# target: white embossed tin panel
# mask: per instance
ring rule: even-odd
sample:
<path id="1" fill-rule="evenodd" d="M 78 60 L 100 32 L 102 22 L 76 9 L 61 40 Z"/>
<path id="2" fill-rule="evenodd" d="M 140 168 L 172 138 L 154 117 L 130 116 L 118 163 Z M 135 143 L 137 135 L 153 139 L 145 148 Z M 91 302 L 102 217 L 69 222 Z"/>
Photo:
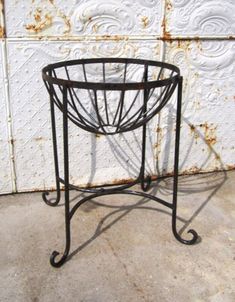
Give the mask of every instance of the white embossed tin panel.
<path id="1" fill-rule="evenodd" d="M 104 56 L 147 58 L 159 59 L 159 42 L 149 42 L 147 46 L 145 42 L 132 41 L 106 42 L 72 42 L 68 43 L 60 42 L 20 42 L 8 42 L 10 93 L 13 121 L 13 127 L 16 173 L 18 191 L 47 188 L 54 187 L 54 175 L 51 136 L 49 108 L 48 95 L 41 79 L 41 68 L 49 63 L 76 58 Z M 134 177 L 138 174 L 138 169 L 140 149 L 138 140 L 141 136 L 140 130 L 125 136 L 119 136 L 112 139 L 101 136 L 89 135 L 70 124 L 71 178 L 74 183 L 84 184 L 88 182 L 97 183 L 112 182 Z M 148 146 L 147 157 L 152 158 L 155 132 L 150 129 L 148 136 Z M 154 173 L 155 162 L 151 159 L 148 163 L 147 169 Z M 61 126 L 61 113 L 57 122 Z M 61 142 L 62 132 L 58 134 Z M 154 128 L 154 124 L 150 124 L 150 128 Z M 61 149 L 59 158 L 62 159 Z M 115 147 L 115 141 L 119 143 Z"/>
<path id="2" fill-rule="evenodd" d="M 234 164 L 235 160 L 235 151 L 234 98 L 235 64 L 234 66 L 235 52 L 235 43 L 232 41 L 184 41 L 179 42 L 167 43 L 166 54 L 166 60 L 180 67 L 184 79 L 181 138 L 180 169 L 181 173 L 219 170 L 231 168 Z M 175 106 L 168 105 L 167 111 L 163 111 L 161 127 L 162 135 L 161 149 L 159 155 L 161 165 L 161 169 L 168 173 L 173 170 L 173 147 L 171 139 L 174 134 L 174 126 L 171 121 L 175 119 Z M 168 153 L 163 153 L 165 149 Z"/>
<path id="3" fill-rule="evenodd" d="M 1 194 L 8 193 L 12 191 L 12 185 L 11 168 L 10 161 L 9 146 L 10 142 L 8 138 L 7 112 L 6 105 L 5 90 L 4 92 L 5 85 L 3 73 L 3 66 L 4 62 L 2 56 L 3 48 L 4 46 L 2 42 L 0 42 L 0 67 L 1 65 L 0 72 L 0 192 Z"/>
<path id="4" fill-rule="evenodd" d="M 155 35 L 159 34 L 160 28 L 160 14 L 162 1 L 158 0 L 138 0 L 134 1 L 128 0 L 112 0 L 108 1 L 102 0 L 74 0 L 70 1 L 56 0 L 36 0 L 34 1 L 12 0 L 5 1 L 6 24 L 8 37 L 48 36 L 52 36 L 56 37 L 61 36 L 99 35 L 143 35 L 150 34 Z"/>
<path id="5" fill-rule="evenodd" d="M 181 173 L 216 170 L 233 168 L 235 163 L 234 152 L 235 127 L 232 115 L 234 108 L 234 41 L 228 41 L 235 32 L 234 21 L 235 2 L 231 0 L 168 0 L 164 1 L 154 0 L 109 0 L 73 0 L 69 1 L 55 0 L 8 0 L 3 2 L 5 7 L 5 18 L 0 16 L 0 36 L 7 41 L 7 53 L 4 53 L 3 63 L 7 61 L 9 73 L 0 93 L 7 92 L 9 83 L 10 94 L 9 105 L 12 112 L 13 148 L 12 159 L 3 141 L 10 145 L 10 136 L 7 131 L 7 124 L 1 124 L 1 147 L 4 146 L 4 155 L 1 159 L 7 181 L 0 193 L 11 190 L 11 164 L 15 165 L 17 187 L 19 191 L 51 188 L 55 186 L 48 96 L 41 79 L 41 68 L 48 63 L 76 58 L 91 57 L 131 57 L 149 59 L 163 59 L 179 66 L 184 76 L 184 88 L 180 168 Z M 140 130 L 126 135 L 109 138 L 102 136 L 88 135 L 71 125 L 70 133 L 71 167 L 71 180 L 77 184 L 115 182 L 134 177 L 138 174 L 140 147 L 138 140 L 141 135 Z M 148 128 L 147 170 L 158 175 L 172 173 L 173 159 L 175 100 L 174 98 L 162 112 L 159 121 L 156 117 Z M 4 121 L 6 109 L 4 101 L 1 114 Z M 6 22 L 6 39 L 4 35 L 4 18 Z M 180 37 L 189 37 L 187 41 L 181 41 Z M 61 114 L 57 121 L 61 126 Z M 201 42 L 200 37 L 204 37 L 205 41 Z M 63 154 L 59 150 L 60 160 Z M 79 166 L 80 159 L 84 165 Z M 54 42 L 61 39 L 65 42 Z M 193 42 L 190 38 L 199 40 Z M 91 78 L 96 72 L 91 72 Z"/>
<path id="6" fill-rule="evenodd" d="M 228 37 L 235 34 L 235 1 L 233 0 L 167 0 L 166 3 L 165 27 L 166 33 L 171 35 L 182 36 L 206 36 L 210 37 L 217 36 L 226 36 Z"/>

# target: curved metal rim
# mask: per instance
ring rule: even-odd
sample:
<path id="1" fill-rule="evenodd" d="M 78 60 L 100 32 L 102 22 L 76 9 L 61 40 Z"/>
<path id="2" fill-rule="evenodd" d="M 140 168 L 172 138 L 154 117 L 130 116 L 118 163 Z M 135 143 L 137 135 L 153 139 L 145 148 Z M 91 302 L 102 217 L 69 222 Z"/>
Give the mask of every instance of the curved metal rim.
<path id="1" fill-rule="evenodd" d="M 79 88 L 83 89 L 106 90 L 138 90 L 149 89 L 157 87 L 162 87 L 167 85 L 173 82 L 178 80 L 180 76 L 180 71 L 178 67 L 174 65 L 168 63 L 150 60 L 139 59 L 125 58 L 91 58 L 87 59 L 83 59 L 64 61 L 48 65 L 42 69 L 42 76 L 44 80 L 52 84 L 60 85 L 68 87 Z M 83 64 L 91 64 L 93 63 L 127 63 L 143 65 L 154 66 L 165 68 L 176 72 L 178 74 L 173 77 L 167 79 L 152 81 L 144 82 L 122 83 L 109 83 L 87 82 L 75 81 L 58 78 L 56 78 L 47 74 L 48 72 L 61 67 Z"/>

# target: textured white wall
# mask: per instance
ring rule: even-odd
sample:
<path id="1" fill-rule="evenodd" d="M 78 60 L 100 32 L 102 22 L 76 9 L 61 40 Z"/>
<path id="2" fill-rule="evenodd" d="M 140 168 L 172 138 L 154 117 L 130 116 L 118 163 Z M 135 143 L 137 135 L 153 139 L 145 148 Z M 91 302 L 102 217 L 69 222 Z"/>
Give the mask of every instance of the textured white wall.
<path id="1" fill-rule="evenodd" d="M 180 166 L 180 173 L 191 173 L 235 168 L 235 121 L 233 114 L 235 107 L 234 81 L 235 77 L 235 45 L 234 41 L 235 27 L 235 0 L 173 0 L 169 1 L 151 0 L 87 0 L 74 0 L 70 1 L 56 0 L 6 0 L 4 6 L 4 12 L 0 19 L 1 29 L 0 80 L 2 84 L 0 88 L 0 166 L 0 193 L 41 189 L 54 187 L 54 176 L 48 96 L 41 79 L 41 68 L 49 63 L 76 58 L 95 57 L 130 57 L 159 60 L 164 60 L 179 66 L 184 77 L 184 86 Z M 70 124 L 71 180 L 77 184 L 114 182 L 135 177 L 138 173 L 140 148 L 139 146 L 140 130 L 110 138 L 88 134 Z M 175 107 L 174 97 L 160 115 L 152 120 L 148 129 L 147 155 L 148 159 L 147 169 L 154 175 L 171 174 L 173 167 L 173 147 Z M 58 123 L 62 120 L 59 114 Z"/>

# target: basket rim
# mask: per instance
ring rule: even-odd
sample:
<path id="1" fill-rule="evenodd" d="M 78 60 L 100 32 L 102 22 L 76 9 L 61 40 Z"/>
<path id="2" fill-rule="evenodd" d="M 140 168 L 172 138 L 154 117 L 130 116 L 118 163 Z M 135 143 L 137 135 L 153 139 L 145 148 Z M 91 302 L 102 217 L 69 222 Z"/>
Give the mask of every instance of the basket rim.
<path id="1" fill-rule="evenodd" d="M 129 58 L 107 58 L 91 58 L 63 61 L 47 65 L 42 70 L 42 79 L 50 84 L 54 84 L 59 85 L 64 87 L 68 87 L 84 89 L 101 90 L 137 90 L 150 89 L 158 87 L 162 87 L 170 84 L 176 81 L 179 81 L 180 75 L 180 69 L 176 66 L 172 64 L 164 62 L 158 61 L 141 59 Z M 175 76 L 161 80 L 149 81 L 143 82 L 121 83 L 110 83 L 90 82 L 69 80 L 58 78 L 52 76 L 52 70 L 62 67 L 83 64 L 91 64 L 93 63 L 116 63 L 137 64 L 146 66 L 155 66 L 163 68 L 168 69 L 177 73 Z"/>

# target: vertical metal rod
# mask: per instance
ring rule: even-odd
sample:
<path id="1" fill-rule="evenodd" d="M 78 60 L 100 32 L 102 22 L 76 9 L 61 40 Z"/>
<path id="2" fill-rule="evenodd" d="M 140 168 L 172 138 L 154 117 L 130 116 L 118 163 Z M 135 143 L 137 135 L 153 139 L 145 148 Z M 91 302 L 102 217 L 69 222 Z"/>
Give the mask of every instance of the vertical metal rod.
<path id="1" fill-rule="evenodd" d="M 140 173 L 141 183 L 141 187 L 143 191 L 147 191 L 150 185 L 151 181 L 151 177 L 149 176 L 148 176 L 145 181 L 145 164 L 146 146 L 146 123 L 144 123 L 142 129 L 142 153 L 141 164 Z M 148 96 L 149 92 L 147 89 L 144 89 L 144 98 L 143 103 L 144 101 L 143 108 L 143 119 L 146 117 L 147 105 Z M 147 82 L 148 78 L 148 65 L 145 65 L 144 74 L 144 82 Z M 145 182 L 146 180 L 146 184 L 145 186 Z"/>
<path id="2" fill-rule="evenodd" d="M 65 213 L 66 233 L 66 244 L 70 246 L 70 231 L 69 210 L 69 156 L 68 135 L 68 127 L 67 106 L 67 88 L 63 86 L 63 129 L 64 149 L 64 172 L 65 190 L 64 195 L 65 193 Z"/>
<path id="3" fill-rule="evenodd" d="M 104 127 L 105 124 L 103 120 L 99 111 L 98 102 L 97 94 L 97 90 L 93 90 L 94 96 L 94 107 L 96 114 L 97 118 L 98 128 L 102 129 L 105 134 L 106 132 L 106 131 Z"/>
<path id="4" fill-rule="evenodd" d="M 107 96 L 105 88 L 103 91 L 104 97 L 105 110 L 106 116 L 106 123 L 109 124 L 109 116 L 108 111 Z M 103 80 L 104 84 L 106 82 L 105 67 L 105 63 L 102 63 L 103 75 Z"/>
<path id="5" fill-rule="evenodd" d="M 174 172 L 173 195 L 173 221 L 175 221 L 176 217 L 177 201 L 178 181 L 178 172 L 179 156 L 180 136 L 181 115 L 181 111 L 182 91 L 182 77 L 180 77 L 178 85 L 177 105 L 176 125 L 175 144 L 174 164 Z M 174 229 L 175 227 L 175 223 L 173 227 Z"/>
<path id="6" fill-rule="evenodd" d="M 64 182 L 65 188 L 64 186 L 65 193 L 64 191 L 65 201 L 65 228 L 66 244 L 64 252 L 60 260 L 56 262 L 55 259 L 59 253 L 56 251 L 53 252 L 50 258 L 50 262 L 52 266 L 57 267 L 59 267 L 65 262 L 69 252 L 70 248 L 70 240 L 71 242 L 70 233 L 70 218 L 69 191 L 69 157 L 68 136 L 68 126 L 67 105 L 67 88 L 65 85 L 63 88 L 63 137 L 64 159 Z"/>
<path id="7" fill-rule="evenodd" d="M 120 94 L 120 98 L 119 103 L 120 104 L 119 117 L 117 123 L 117 127 L 116 131 L 118 131 L 119 130 L 122 116 L 124 103 L 125 91 L 126 90 L 122 90 Z"/>
<path id="8" fill-rule="evenodd" d="M 50 102 L 51 119 L 52 135 L 53 146 L 54 164 L 55 172 L 56 186 L 56 190 L 57 194 L 56 199 L 53 203 L 52 201 L 47 199 L 47 197 L 49 194 L 49 192 L 47 191 L 42 193 L 42 197 L 45 203 L 51 206 L 55 206 L 59 203 L 61 195 L 60 191 L 59 172 L 58 154 L 57 149 L 57 141 L 56 128 L 55 113 L 55 109 L 53 97 L 53 93 L 52 84 L 49 84 Z M 50 70 L 49 72 L 49 76 L 53 75 L 52 74 Z"/>
<path id="9" fill-rule="evenodd" d="M 198 238 L 198 234 L 193 230 L 191 229 L 187 232 L 192 234 L 194 236 L 189 240 L 183 239 L 177 231 L 176 227 L 177 211 L 177 204 L 178 182 L 178 175 L 179 157 L 180 135 L 181 119 L 181 115 L 182 93 L 182 84 L 183 80 L 182 76 L 180 76 L 178 82 L 177 99 L 177 103 L 176 124 L 175 145 L 174 164 L 174 168 L 173 189 L 173 201 L 172 222 L 172 230 L 174 235 L 176 239 L 182 243 L 189 245 L 194 244 Z"/>

